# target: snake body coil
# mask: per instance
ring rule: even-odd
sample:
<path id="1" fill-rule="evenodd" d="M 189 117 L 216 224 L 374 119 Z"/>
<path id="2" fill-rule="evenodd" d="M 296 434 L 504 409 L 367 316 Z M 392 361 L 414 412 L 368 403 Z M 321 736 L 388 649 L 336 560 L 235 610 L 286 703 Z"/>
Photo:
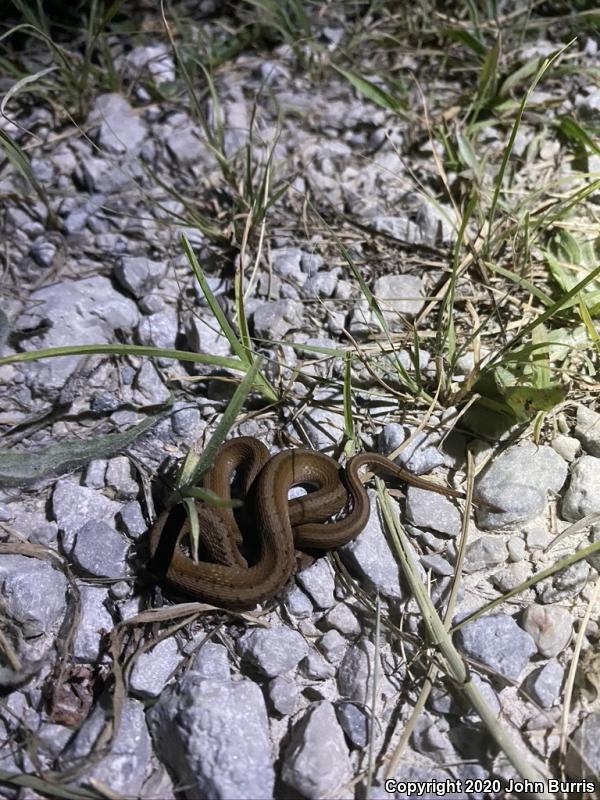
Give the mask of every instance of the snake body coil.
<path id="1" fill-rule="evenodd" d="M 203 481 L 203 486 L 227 501 L 231 498 L 231 482 L 235 472 L 245 498 L 251 500 L 258 550 L 257 560 L 249 566 L 242 552 L 242 537 L 232 509 L 198 504 L 199 539 L 209 560 L 195 562 L 181 550 L 181 543 L 190 530 L 184 507 L 180 505 L 162 513 L 151 529 L 149 542 L 152 570 L 172 586 L 185 594 L 222 607 L 239 609 L 252 608 L 277 594 L 295 571 L 295 548 L 325 550 L 340 546 L 354 539 L 365 527 L 369 514 L 369 498 L 357 471 L 365 465 L 416 486 L 454 497 L 463 497 L 460 493 L 410 474 L 382 455 L 365 453 L 349 459 L 345 472 L 330 456 L 308 450 L 296 449 L 283 451 L 271 457 L 264 443 L 251 437 L 241 437 L 224 442 Z M 312 487 L 313 491 L 288 501 L 289 489 L 299 485 Z M 349 497 L 352 510 L 339 522 L 325 522 L 345 507 Z"/>

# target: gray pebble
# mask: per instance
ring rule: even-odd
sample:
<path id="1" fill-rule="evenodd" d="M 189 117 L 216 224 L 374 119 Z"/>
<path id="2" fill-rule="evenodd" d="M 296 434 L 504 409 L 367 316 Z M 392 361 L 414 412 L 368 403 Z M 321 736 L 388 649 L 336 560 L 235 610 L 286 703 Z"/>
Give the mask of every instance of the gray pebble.
<path id="1" fill-rule="evenodd" d="M 191 665 L 190 670 L 205 678 L 217 681 L 219 680 L 226 681 L 230 679 L 231 671 L 229 655 L 226 647 L 222 644 L 206 641 L 197 652 Z"/>
<path id="2" fill-rule="evenodd" d="M 534 641 L 530 635 L 517 625 L 512 618 L 504 614 L 491 614 L 482 619 L 478 619 L 463 626 L 456 634 L 458 645 L 467 655 L 481 662 L 509 680 L 518 680 L 521 673 L 530 659 L 537 651 Z"/>
<path id="3" fill-rule="evenodd" d="M 349 702 L 341 702 L 335 706 L 337 718 L 350 744 L 353 749 L 360 749 L 365 747 L 368 743 L 369 729 L 369 719 L 364 709 L 356 704 Z"/>
<path id="4" fill-rule="evenodd" d="M 590 514 L 600 512 L 600 497 L 596 489 L 600 482 L 600 458 L 589 455 L 584 455 L 575 461 L 572 468 L 569 487 L 563 499 L 561 510 L 563 518 L 570 521 L 576 521 Z"/>
<path id="5" fill-rule="evenodd" d="M 333 705 L 326 701 L 311 704 L 302 717 L 293 728 L 290 741 L 283 758 L 282 775 L 284 782 L 305 797 L 322 797 L 330 795 L 349 780 L 352 774 L 348 751 L 343 732 L 337 720 Z"/>
<path id="6" fill-rule="evenodd" d="M 346 636 L 355 636 L 359 634 L 361 630 L 361 626 L 356 617 L 346 603 L 339 603 L 326 614 L 322 619 L 320 624 L 327 629 L 333 629 L 338 631 Z"/>
<path id="7" fill-rule="evenodd" d="M 138 483 L 131 477 L 131 464 L 129 460 L 126 456 L 118 456 L 109 460 L 107 466 L 105 477 L 106 485 L 114 490 L 118 498 L 130 500 L 136 497 L 139 491 Z"/>
<path id="8" fill-rule="evenodd" d="M 82 604 L 82 614 L 74 644 L 74 655 L 79 662 L 95 662 L 99 658 L 102 630 L 109 632 L 113 627 L 113 620 L 104 603 L 108 598 L 108 591 L 104 588 L 85 585 L 80 587 Z"/>
<path id="9" fill-rule="evenodd" d="M 202 677 L 194 672 L 189 672 L 165 690 L 147 715 L 157 755 L 169 768 L 190 797 L 238 798 L 244 800 L 272 797 L 275 776 L 273 767 L 267 715 L 263 695 L 259 686 L 246 679 L 235 681 L 217 681 Z"/>
<path id="10" fill-rule="evenodd" d="M 310 600 L 307 596 L 295 583 L 285 589 L 282 601 L 290 614 L 300 619 L 305 619 L 312 615 L 314 609 Z"/>
<path id="11" fill-rule="evenodd" d="M 317 608 L 324 609 L 330 608 L 335 604 L 334 591 L 335 585 L 332 570 L 326 558 L 319 558 L 311 566 L 303 570 L 296 575 L 296 578 L 304 590 L 310 597 Z"/>
<path id="12" fill-rule="evenodd" d="M 565 766 L 566 774 L 575 779 L 582 778 L 596 779 L 600 771 L 600 712 L 596 711 L 587 715 L 576 730 L 571 735 L 567 752 Z"/>
<path id="13" fill-rule="evenodd" d="M 504 540 L 498 536 L 481 536 L 480 538 L 471 543 L 467 547 L 464 568 L 465 572 L 470 573 L 497 566 L 505 562 L 507 558 L 508 552 Z"/>
<path id="14" fill-rule="evenodd" d="M 344 656 L 348 645 L 346 641 L 337 630 L 330 630 L 319 640 L 319 649 L 331 663 L 336 664 L 340 662 Z"/>
<path id="15" fill-rule="evenodd" d="M 583 589 L 587 583 L 590 568 L 585 558 L 556 573 L 550 578 L 539 582 L 535 587 L 536 593 L 540 602 L 546 604 L 558 603 L 576 597 Z"/>
<path id="16" fill-rule="evenodd" d="M 259 668 L 264 675 L 271 678 L 284 673 L 292 669 L 307 655 L 308 649 L 307 643 L 299 633 L 287 627 L 281 626 L 268 629 L 255 629 L 247 631 L 237 642 L 238 651 L 243 657 L 248 659 Z"/>
<path id="17" fill-rule="evenodd" d="M 568 609 L 555 605 L 544 605 L 532 604 L 525 609 L 522 622 L 523 627 L 533 638 L 539 652 L 544 656 L 548 658 L 554 657 L 563 651 L 571 639 L 573 628 L 573 619 Z"/>
<path id="18" fill-rule="evenodd" d="M 151 699 L 159 697 L 175 669 L 181 663 L 182 657 L 175 638 L 171 636 L 158 643 L 150 650 L 138 656 L 130 676 L 130 688 L 133 693 L 138 695 L 143 699 Z"/>
<path id="19" fill-rule="evenodd" d="M 567 464 L 550 446 L 537 446 L 529 441 L 510 447 L 493 460 L 481 477 L 476 480 L 475 492 L 478 497 L 504 510 L 498 513 L 483 506 L 476 511 L 479 527 L 487 529 L 493 529 L 532 519 L 544 511 L 549 491 L 558 492 L 564 483 L 567 475 Z"/>
<path id="20" fill-rule="evenodd" d="M 445 535 L 455 537 L 461 532 L 461 516 L 458 510 L 447 497 L 434 492 L 415 487 L 409 486 L 407 492 L 406 509 L 407 515 L 413 525 L 419 528 L 426 528 Z"/>
<path id="21" fill-rule="evenodd" d="M 89 520 L 77 532 L 71 555 L 76 565 L 91 575 L 99 577 L 114 578 L 127 577 L 127 569 L 126 562 L 129 546 L 126 540 L 111 526 L 100 520 Z"/>
<path id="22" fill-rule="evenodd" d="M 564 667 L 554 659 L 552 659 L 540 669 L 534 671 L 527 679 L 525 688 L 535 702 L 543 708 L 550 708 L 558 698 L 560 693 L 564 677 Z"/>
<path id="23" fill-rule="evenodd" d="M 353 541 L 343 547 L 339 551 L 343 562 L 352 573 L 358 576 L 367 589 L 378 590 L 387 597 L 396 598 L 402 598 L 402 591 L 400 585 L 398 567 L 382 529 L 377 508 L 376 493 L 372 490 L 368 490 L 370 505 L 370 512 L 367 524 L 359 536 Z"/>
<path id="24" fill-rule="evenodd" d="M 276 711 L 283 716 L 287 716 L 293 714 L 296 708 L 298 702 L 299 692 L 295 681 L 284 676 L 277 676 L 270 681 L 268 689 L 271 702 Z"/>
<path id="25" fill-rule="evenodd" d="M 335 667 L 329 662 L 318 652 L 311 650 L 301 663 L 301 667 L 302 671 L 308 678 L 316 680 L 327 680 L 335 675 Z"/>
<path id="26" fill-rule="evenodd" d="M 583 405 L 578 405 L 577 410 L 575 435 L 582 444 L 588 454 L 596 457 L 600 457 L 600 414 L 597 412 Z"/>
<path id="27" fill-rule="evenodd" d="M 118 260 L 114 270 L 115 277 L 122 286 L 134 295 L 137 299 L 141 299 L 151 292 L 158 284 L 165 273 L 166 269 L 165 263 L 161 261 L 154 261 L 142 256 L 121 256 Z"/>
<path id="28" fill-rule="evenodd" d="M 338 686 L 341 696 L 348 699 L 365 703 L 371 703 L 372 696 L 375 658 L 380 658 L 372 642 L 366 639 L 362 639 L 357 643 L 350 646 L 346 652 L 338 670 L 337 677 Z"/>
<path id="29" fill-rule="evenodd" d="M 137 501 L 133 500 L 124 505 L 118 515 L 118 518 L 125 532 L 133 539 L 137 539 L 146 532 L 148 526 L 143 516 L 140 505 Z"/>

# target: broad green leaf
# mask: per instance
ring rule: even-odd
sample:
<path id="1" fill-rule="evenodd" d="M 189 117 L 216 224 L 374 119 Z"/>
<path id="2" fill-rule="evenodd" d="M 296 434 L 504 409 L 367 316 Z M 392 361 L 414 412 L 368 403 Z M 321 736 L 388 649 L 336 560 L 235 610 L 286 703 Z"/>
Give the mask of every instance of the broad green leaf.
<path id="1" fill-rule="evenodd" d="M 540 64 L 540 58 L 536 57 L 527 61 L 517 69 L 504 78 L 499 87 L 498 92 L 500 96 L 505 97 L 514 88 L 526 79 L 534 75 Z"/>
<path id="2" fill-rule="evenodd" d="M 485 57 L 488 51 L 486 46 L 487 45 L 469 31 L 457 29 L 443 31 L 443 35 L 450 39 L 466 45 L 472 52 L 481 57 Z"/>
<path id="3" fill-rule="evenodd" d="M 600 154 L 600 149 L 590 134 L 578 123 L 572 118 L 564 115 L 559 121 L 558 125 L 559 129 L 563 135 L 577 145 L 581 145 L 586 149 L 596 154 Z"/>
<path id="4" fill-rule="evenodd" d="M 147 430 L 170 413 L 170 408 L 145 420 L 124 432 L 111 434 L 98 438 L 94 437 L 87 441 L 78 439 L 43 449 L 14 452 L 0 452 L 0 485 L 9 486 L 20 486 L 33 483 L 43 478 L 55 477 L 77 469 L 94 459 L 105 459 L 113 457 L 125 449 Z"/>
<path id="5" fill-rule="evenodd" d="M 333 64 L 334 69 L 346 78 L 354 87 L 358 92 L 372 102 L 388 110 L 398 113 L 402 112 L 402 105 L 390 94 L 372 82 L 354 73 L 337 66 Z"/>

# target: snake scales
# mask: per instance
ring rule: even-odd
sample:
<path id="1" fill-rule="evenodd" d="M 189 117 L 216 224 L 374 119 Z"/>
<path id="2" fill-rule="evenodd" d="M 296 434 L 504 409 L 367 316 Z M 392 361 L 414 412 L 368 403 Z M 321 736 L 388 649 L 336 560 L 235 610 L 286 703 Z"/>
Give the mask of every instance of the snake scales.
<path id="1" fill-rule="evenodd" d="M 217 508 L 199 503 L 198 512 L 201 545 L 209 560 L 193 561 L 180 546 L 190 529 L 184 507 L 180 504 L 162 513 L 150 530 L 149 542 L 152 571 L 182 593 L 222 607 L 238 609 L 251 608 L 277 594 L 295 571 L 295 549 L 327 550 L 343 545 L 357 536 L 365 526 L 369 515 L 369 499 L 359 474 L 360 468 L 364 466 L 415 486 L 453 497 L 462 497 L 461 493 L 410 474 L 382 455 L 365 453 L 352 457 L 343 471 L 335 460 L 321 453 L 302 449 L 285 450 L 272 456 L 260 440 L 250 437 L 241 437 L 226 441 L 219 450 L 212 466 L 203 478 L 203 486 L 224 499 L 231 500 L 231 486 L 234 475 L 252 511 L 258 552 L 255 562 L 249 565 L 242 554 L 243 538 L 231 508 Z M 309 486 L 314 490 L 303 496 L 288 500 L 288 491 L 296 485 Z M 325 523 L 346 505 L 350 497 L 352 510 L 339 521 Z"/>

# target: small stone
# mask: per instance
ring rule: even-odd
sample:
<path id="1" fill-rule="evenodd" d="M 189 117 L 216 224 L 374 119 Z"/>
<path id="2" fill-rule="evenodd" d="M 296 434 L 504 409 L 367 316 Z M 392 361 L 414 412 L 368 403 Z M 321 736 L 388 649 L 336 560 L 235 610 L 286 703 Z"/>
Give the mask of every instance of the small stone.
<path id="1" fill-rule="evenodd" d="M 385 275 L 375 280 L 374 293 L 379 302 L 385 316 L 393 328 L 402 326 L 402 317 L 413 317 L 417 315 L 423 306 L 424 288 L 422 278 L 407 274 L 400 275 Z"/>
<path id="2" fill-rule="evenodd" d="M 448 561 L 438 554 L 432 554 L 430 555 L 421 556 L 419 560 L 424 569 L 430 571 L 434 574 L 444 576 L 449 576 L 454 574 L 454 567 Z"/>
<path id="3" fill-rule="evenodd" d="M 556 452 L 566 461 L 571 462 L 576 458 L 581 448 L 581 443 L 575 438 L 559 434 L 552 439 L 551 445 Z"/>
<path id="4" fill-rule="evenodd" d="M 596 544 L 600 539 L 600 524 L 596 523 L 590 527 L 590 535 L 588 543 L 589 545 Z M 600 551 L 597 551 L 586 558 L 587 563 L 598 572 L 600 573 Z"/>
<path id="5" fill-rule="evenodd" d="M 284 673 L 292 669 L 307 655 L 308 645 L 302 636 L 298 632 L 283 626 L 266 629 L 255 629 L 248 631 L 239 639 L 237 644 L 240 654 L 256 665 L 264 675 L 271 678 Z"/>
<path id="6" fill-rule="evenodd" d="M 226 357 L 231 356 L 231 346 L 227 338 L 219 329 L 214 320 L 206 320 L 197 316 L 193 316 L 188 322 L 186 334 L 189 344 L 191 350 L 195 352 Z"/>
<path id="7" fill-rule="evenodd" d="M 331 663 L 325 660 L 321 654 L 315 651 L 311 651 L 303 660 L 301 664 L 301 669 L 307 677 L 316 680 L 325 680 L 335 675 L 335 669 Z"/>
<path id="8" fill-rule="evenodd" d="M 340 696 L 363 703 L 370 703 L 372 696 L 375 659 L 379 657 L 372 642 L 367 639 L 363 639 L 349 647 L 338 670 L 337 679 Z"/>
<path id="9" fill-rule="evenodd" d="M 30 250 L 30 254 L 36 264 L 44 269 L 49 269 L 52 265 L 57 252 L 57 246 L 51 241 L 42 236 L 34 240 Z"/>
<path id="10" fill-rule="evenodd" d="M 589 455 L 585 455 L 576 460 L 571 471 L 571 478 L 569 487 L 563 499 L 561 510 L 563 518 L 570 521 L 576 521 L 588 515 L 600 512 L 600 498 L 596 488 L 600 482 L 600 458 Z"/>
<path id="11" fill-rule="evenodd" d="M 181 166 L 185 166 L 203 161 L 206 157 L 206 148 L 200 140 L 195 129 L 187 118 L 179 119 L 172 117 L 170 121 L 170 125 L 165 134 L 165 143 L 171 155 Z"/>
<path id="12" fill-rule="evenodd" d="M 11 619 L 19 625 L 25 638 L 30 639 L 52 633 L 61 621 L 66 609 L 66 598 L 67 582 L 62 572 L 53 568 L 50 563 L 16 554 L 0 555 L 0 583 L 2 599 L 2 618 Z"/>
<path id="13" fill-rule="evenodd" d="M 231 671 L 228 651 L 224 645 L 211 642 L 205 642 L 198 651 L 189 669 L 194 672 L 205 678 L 216 681 L 220 680 L 225 681 L 229 680 L 231 675 Z"/>
<path id="14" fill-rule="evenodd" d="M 310 600 L 304 592 L 297 586 L 297 585 L 293 584 L 285 590 L 283 597 L 283 602 L 290 614 L 300 619 L 305 619 L 311 616 L 313 612 L 313 606 Z"/>
<path id="15" fill-rule="evenodd" d="M 121 95 L 114 93 L 98 95 L 89 117 L 89 123 L 100 123 L 98 140 L 101 147 L 111 153 L 117 154 L 128 153 L 132 155 L 138 154 L 147 134 L 146 127 L 141 118 Z"/>
<path id="16" fill-rule="evenodd" d="M 581 442 L 587 453 L 596 457 L 600 457 L 600 414 L 583 405 L 578 405 L 577 411 L 575 435 Z"/>
<path id="17" fill-rule="evenodd" d="M 132 590 L 129 583 L 124 580 L 112 584 L 109 589 L 110 597 L 116 600 L 124 600 L 130 596 Z"/>
<path id="18" fill-rule="evenodd" d="M 129 546 L 125 538 L 109 525 L 101 520 L 89 520 L 77 531 L 71 554 L 74 561 L 79 567 L 91 575 L 108 578 L 120 578 L 128 576 L 126 562 Z"/>
<path id="19" fill-rule="evenodd" d="M 508 552 L 504 540 L 498 536 L 482 536 L 467 546 L 464 568 L 465 572 L 470 573 L 497 566 L 505 562 L 507 558 Z"/>
<path id="20" fill-rule="evenodd" d="M 358 576 L 368 590 L 379 591 L 384 595 L 393 599 L 402 598 L 402 591 L 400 585 L 398 567 L 382 529 L 377 508 L 376 493 L 372 490 L 368 490 L 370 505 L 370 511 L 367 523 L 360 535 L 353 541 L 341 548 L 339 552 L 343 562 L 352 573 Z"/>
<path id="21" fill-rule="evenodd" d="M 121 508 L 120 504 L 110 500 L 100 493 L 92 489 L 80 485 L 69 479 L 61 479 L 56 483 L 52 497 L 52 509 L 59 528 L 63 533 L 63 547 L 68 554 L 73 544 L 74 536 L 86 520 L 93 520 L 105 522 L 109 524 L 114 523 L 115 516 Z"/>
<path id="22" fill-rule="evenodd" d="M 187 797 L 255 799 L 253 798 L 272 798 L 275 778 L 272 760 L 268 721 L 263 693 L 257 685 L 246 679 L 231 681 L 211 680 L 193 672 L 189 672 L 167 688 L 147 714 L 156 753 L 177 778 Z"/>
<path id="23" fill-rule="evenodd" d="M 119 727 L 111 744 L 109 752 L 98 761 L 94 759 L 86 770 L 85 782 L 94 781 L 107 788 L 105 792 L 113 796 L 139 797 L 151 765 L 150 761 L 152 752 L 150 737 L 147 729 L 143 704 L 136 699 L 125 697 Z M 92 712 L 79 729 L 61 757 L 69 767 L 81 763 L 82 759 L 88 757 L 100 733 L 112 712 L 105 710 L 106 700 L 96 703 Z"/>
<path id="24" fill-rule="evenodd" d="M 353 749 L 360 749 L 365 747 L 368 743 L 369 729 L 369 719 L 362 707 L 350 702 L 340 702 L 336 707 L 336 712 L 337 718 L 350 744 Z"/>
<path id="25" fill-rule="evenodd" d="M 290 741 L 283 758 L 282 777 L 285 783 L 305 797 L 323 797 L 329 795 L 350 779 L 352 772 L 347 748 L 342 730 L 337 720 L 333 705 L 326 700 L 313 704 L 307 709 L 302 718 L 293 728 Z"/>
<path id="26" fill-rule="evenodd" d="M 197 408 L 188 407 L 175 411 L 171 417 L 171 424 L 173 431 L 177 436 L 195 438 L 199 435 L 203 427 L 201 416 Z"/>
<path id="27" fill-rule="evenodd" d="M 166 269 L 164 262 L 154 261 L 145 257 L 121 256 L 117 262 L 114 271 L 115 277 L 122 286 L 133 294 L 136 298 L 141 299 L 151 292 L 158 284 L 165 273 Z"/>
<path id="28" fill-rule="evenodd" d="M 340 662 L 344 656 L 348 645 L 346 641 L 337 630 L 330 630 L 319 640 L 319 649 L 331 663 L 336 664 Z"/>
<path id="29" fill-rule="evenodd" d="M 600 772 L 600 712 L 596 711 L 589 714 L 570 737 L 565 766 L 566 773 L 574 779 L 586 778 L 594 780 Z"/>
<path id="30" fill-rule="evenodd" d="M 144 518 L 140 505 L 137 501 L 133 500 L 123 506 L 118 515 L 118 520 L 127 534 L 133 539 L 137 539 L 146 532 L 148 526 Z"/>
<path id="31" fill-rule="evenodd" d="M 513 537 L 508 542 L 507 546 L 509 558 L 511 562 L 518 562 L 524 559 L 526 550 L 525 543 L 521 537 Z"/>
<path id="32" fill-rule="evenodd" d="M 458 510 L 447 497 L 442 495 L 413 486 L 409 486 L 407 491 L 406 510 L 408 517 L 415 527 L 430 529 L 448 536 L 456 537 L 459 533 L 461 528 L 461 516 Z"/>
<path id="33" fill-rule="evenodd" d="M 527 546 L 530 552 L 537 550 L 544 550 L 551 540 L 545 528 L 535 526 L 529 529 L 526 529 L 526 534 Z"/>
<path id="34" fill-rule="evenodd" d="M 120 402 L 117 396 L 111 392 L 95 392 L 90 401 L 90 407 L 92 411 L 102 414 L 115 411 L 119 408 Z"/>
<path id="35" fill-rule="evenodd" d="M 548 491 L 558 492 L 564 483 L 567 475 L 567 464 L 550 446 L 537 446 L 529 441 L 510 447 L 491 462 L 482 475 L 476 482 L 475 493 L 480 499 L 505 510 L 501 512 L 493 511 L 482 505 L 477 511 L 478 526 L 487 529 L 493 529 L 532 519 L 542 513 L 546 507 Z"/>
<path id="36" fill-rule="evenodd" d="M 332 570 L 326 558 L 321 558 L 316 561 L 309 567 L 296 574 L 296 578 L 306 593 L 310 596 L 317 608 L 323 609 L 330 608 L 335 604 L 334 591 L 335 585 Z"/>
<path id="37" fill-rule="evenodd" d="M 456 634 L 458 645 L 467 655 L 481 662 L 499 674 L 512 681 L 517 680 L 531 657 L 538 651 L 530 635 L 517 625 L 512 618 L 504 614 L 491 614 L 484 618 L 475 620 L 464 625 Z"/>
<path id="38" fill-rule="evenodd" d="M 504 593 L 511 591 L 528 579 L 531 575 L 531 565 L 524 560 L 519 562 L 510 564 L 506 567 L 492 574 L 490 578 L 493 585 L 500 591 Z"/>
<path id="39" fill-rule="evenodd" d="M 383 429 L 378 440 L 378 446 L 379 452 L 386 454 L 394 451 L 410 437 L 411 441 L 400 453 L 394 461 L 416 475 L 421 475 L 428 472 L 444 463 L 444 457 L 437 447 L 440 440 L 439 434 L 433 433 L 417 432 L 412 427 L 395 424 L 386 424 Z"/>
<path id="40" fill-rule="evenodd" d="M 279 676 L 272 679 L 269 683 L 269 696 L 272 704 L 276 711 L 283 716 L 287 716 L 293 714 L 297 705 L 299 694 L 298 688 L 292 679 L 283 676 Z"/>
<path id="41" fill-rule="evenodd" d="M 558 698 L 562 685 L 564 677 L 564 668 L 554 658 L 544 666 L 533 673 L 527 678 L 526 685 L 526 690 L 537 704 L 544 708 L 550 708 Z"/>
<path id="42" fill-rule="evenodd" d="M 456 752 L 449 737 L 450 726 L 448 721 L 443 718 L 434 720 L 430 715 L 425 713 L 420 715 L 410 739 L 411 746 L 418 752 L 439 763 L 445 763 L 456 759 Z"/>
<path id="43" fill-rule="evenodd" d="M 346 636 L 355 636 L 360 633 L 361 627 L 355 615 L 345 603 L 339 603 L 333 608 L 322 618 L 321 623 L 326 629 L 333 629 L 338 631 Z"/>
<path id="44" fill-rule="evenodd" d="M 162 405 L 169 399 L 170 393 L 163 383 L 156 369 L 150 361 L 146 361 L 142 366 L 137 374 L 135 382 L 136 396 L 135 400 L 141 404 L 149 403 L 152 405 Z"/>
<path id="45" fill-rule="evenodd" d="M 149 346 L 165 349 L 176 349 L 179 323 L 177 312 L 170 308 L 159 310 L 155 313 L 150 313 L 142 318 L 137 328 L 137 336 L 140 343 Z M 149 304 L 146 302 L 146 310 Z"/>
<path id="46" fill-rule="evenodd" d="M 99 657 L 102 631 L 109 632 L 113 627 L 113 619 L 106 609 L 105 602 L 108 598 L 108 591 L 103 588 L 84 585 L 81 589 L 82 613 L 74 644 L 74 655 L 78 661 L 88 663 L 97 661 Z"/>
<path id="47" fill-rule="evenodd" d="M 136 497 L 139 491 L 138 483 L 131 477 L 131 464 L 129 459 L 125 456 L 118 456 L 108 461 L 105 478 L 107 486 L 115 490 L 116 494 L 119 499 L 132 499 Z"/>
<path id="48" fill-rule="evenodd" d="M 139 655 L 131 672 L 129 685 L 132 692 L 144 699 L 151 699 L 159 697 L 171 676 L 181 662 L 182 656 L 174 637 L 170 637 L 161 641 L 150 650 Z"/>
<path id="49" fill-rule="evenodd" d="M 302 328 L 303 321 L 303 307 L 300 302 L 293 300 L 281 300 L 273 303 L 266 302 L 258 305 L 253 314 L 254 331 L 256 336 L 261 339 L 278 341 L 284 339 L 290 330 Z"/>
<path id="50" fill-rule="evenodd" d="M 127 54 L 126 59 L 127 64 L 134 69 L 136 79 L 142 69 L 145 69 L 150 75 L 155 86 L 159 86 L 164 83 L 171 83 L 175 81 L 176 75 L 174 62 L 165 43 L 159 42 L 159 43 L 148 45 L 140 45 L 134 48 Z"/>
<path id="51" fill-rule="evenodd" d="M 552 658 L 564 650 L 571 639 L 573 626 L 573 620 L 569 611 L 561 606 L 532 604 L 528 606 L 523 615 L 523 627 L 533 638 L 539 652 L 547 658 Z"/>
<path id="52" fill-rule="evenodd" d="M 586 586 L 589 574 L 589 564 L 584 560 L 571 564 L 569 567 L 554 574 L 552 578 L 541 581 L 535 586 L 536 593 L 540 602 L 546 604 L 558 603 L 576 597 L 583 589 Z"/>

